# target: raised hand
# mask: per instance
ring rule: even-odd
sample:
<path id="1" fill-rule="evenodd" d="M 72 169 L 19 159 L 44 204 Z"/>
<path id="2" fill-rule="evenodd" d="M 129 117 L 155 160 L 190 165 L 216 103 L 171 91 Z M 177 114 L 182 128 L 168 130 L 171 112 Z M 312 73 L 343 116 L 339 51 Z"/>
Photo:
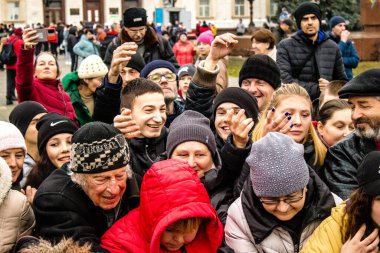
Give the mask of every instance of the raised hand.
<path id="1" fill-rule="evenodd" d="M 135 120 L 132 119 L 131 111 L 132 110 L 123 108 L 121 114 L 116 116 L 114 119 L 114 127 L 120 130 L 124 136 L 125 138 L 130 139 L 138 137 L 141 135 L 140 129 Z"/>
<path id="2" fill-rule="evenodd" d="M 246 118 L 244 109 L 240 109 L 238 113 L 236 115 L 233 109 L 231 109 L 227 111 L 227 123 L 229 126 L 232 136 L 233 140 L 233 144 L 238 148 L 245 148 L 247 143 L 249 139 L 249 134 L 251 130 L 254 125 L 252 118 Z"/>
<path id="3" fill-rule="evenodd" d="M 210 70 L 214 70 L 216 65 L 219 60 L 231 53 L 231 52 L 235 46 L 238 42 L 238 40 L 236 40 L 237 36 L 233 34 L 229 33 L 226 33 L 215 37 L 211 45 L 210 52 L 206 59 L 205 66 L 206 69 Z"/>
<path id="4" fill-rule="evenodd" d="M 136 43 L 134 42 L 126 42 L 114 50 L 111 65 L 109 70 L 108 75 L 109 82 L 114 83 L 116 83 L 118 77 L 122 70 L 128 63 L 131 59 L 134 54 L 136 54 L 138 47 Z"/>
<path id="5" fill-rule="evenodd" d="M 268 113 L 266 122 L 265 123 L 263 131 L 263 136 L 270 132 L 279 132 L 285 134 L 289 132 L 293 126 L 292 122 L 291 121 L 291 116 L 287 112 L 281 115 L 274 118 L 275 110 L 275 108 L 272 108 Z"/>
<path id="6" fill-rule="evenodd" d="M 37 31 L 31 28 L 26 28 L 23 32 L 22 37 L 23 43 L 24 41 L 23 48 L 26 50 L 33 49 L 37 44 L 36 40 L 38 39 L 37 32 Z"/>
<path id="7" fill-rule="evenodd" d="M 374 229 L 372 233 L 368 236 L 365 239 L 361 240 L 365 232 L 366 228 L 367 227 L 363 224 L 353 238 L 351 238 L 345 242 L 343 246 L 342 245 L 341 253 L 377 253 L 379 250 L 378 243 L 379 245 L 379 241 L 378 228 Z"/>

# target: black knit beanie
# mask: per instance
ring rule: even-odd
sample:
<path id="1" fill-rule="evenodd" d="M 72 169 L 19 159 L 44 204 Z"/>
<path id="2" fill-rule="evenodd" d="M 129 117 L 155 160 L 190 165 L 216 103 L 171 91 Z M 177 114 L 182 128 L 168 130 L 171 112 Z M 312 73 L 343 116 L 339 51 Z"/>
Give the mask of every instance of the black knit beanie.
<path id="1" fill-rule="evenodd" d="M 16 106 L 12 111 L 9 116 L 9 119 L 10 123 L 14 124 L 20 131 L 24 137 L 31 121 L 32 121 L 35 116 L 41 113 L 46 113 L 48 112 L 44 106 L 37 102 L 33 101 L 24 101 Z"/>
<path id="2" fill-rule="evenodd" d="M 266 81 L 270 85 L 276 90 L 281 84 L 280 71 L 276 63 L 273 59 L 266 55 L 253 55 L 248 58 L 243 65 L 239 73 L 239 86 L 241 87 L 243 80 L 250 78 L 254 78 Z"/>
<path id="3" fill-rule="evenodd" d="M 125 27 L 133 27 L 146 26 L 147 24 L 147 16 L 146 11 L 144 8 L 132 7 L 134 8 L 129 8 L 126 10 L 125 11 L 123 15 L 123 22 Z"/>
<path id="4" fill-rule="evenodd" d="M 129 164 L 130 158 L 130 153 L 128 144 L 121 132 L 111 125 L 101 122 L 90 122 L 82 127 L 73 135 L 69 168 L 73 172 L 78 173 L 91 174 L 104 172 L 119 169 Z"/>
<path id="5" fill-rule="evenodd" d="M 215 115 L 217 109 L 220 104 L 228 102 L 233 103 L 237 105 L 241 108 L 245 110 L 245 113 L 248 118 L 252 118 L 256 125 L 258 118 L 259 110 L 258 106 L 257 99 L 252 95 L 248 92 L 242 89 L 243 88 L 234 87 L 230 87 L 225 89 L 216 96 L 213 102 L 213 115 Z"/>
<path id="6" fill-rule="evenodd" d="M 143 71 L 142 70 L 145 66 L 145 62 L 141 55 L 138 53 L 137 53 L 133 55 L 131 59 L 126 66 L 134 69 L 139 72 Z"/>
<path id="7" fill-rule="evenodd" d="M 72 134 L 76 132 L 78 128 L 74 121 L 70 119 L 57 113 L 50 112 L 43 116 L 37 123 L 36 127 L 38 131 L 38 136 L 37 140 L 38 148 L 39 153 L 41 154 L 50 138 L 57 134 L 66 133 L 70 133 Z"/>
<path id="8" fill-rule="evenodd" d="M 322 13 L 320 8 L 318 4 L 311 2 L 304 2 L 298 6 L 294 13 L 294 15 L 298 29 L 301 29 L 301 21 L 303 17 L 304 16 L 310 14 L 315 14 L 321 24 Z"/>
<path id="9" fill-rule="evenodd" d="M 175 148 L 180 144 L 189 141 L 196 141 L 205 144 L 208 148 L 214 157 L 216 153 L 216 143 L 214 135 L 210 128 L 210 120 L 200 113 L 195 111 L 187 110 L 177 117 L 175 119 L 171 124 L 169 129 L 169 133 L 167 139 L 166 148 L 169 158 L 170 158 Z"/>

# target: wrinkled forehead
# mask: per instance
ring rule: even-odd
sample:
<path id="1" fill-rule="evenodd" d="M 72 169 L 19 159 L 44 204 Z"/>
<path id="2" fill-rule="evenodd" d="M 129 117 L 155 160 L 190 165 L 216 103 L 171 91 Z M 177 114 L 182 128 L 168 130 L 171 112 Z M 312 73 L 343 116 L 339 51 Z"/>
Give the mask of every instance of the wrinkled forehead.
<path id="1" fill-rule="evenodd" d="M 173 73 L 170 69 L 166 68 L 158 68 L 153 70 L 149 73 L 148 77 L 149 75 L 158 74 L 162 74 Z"/>

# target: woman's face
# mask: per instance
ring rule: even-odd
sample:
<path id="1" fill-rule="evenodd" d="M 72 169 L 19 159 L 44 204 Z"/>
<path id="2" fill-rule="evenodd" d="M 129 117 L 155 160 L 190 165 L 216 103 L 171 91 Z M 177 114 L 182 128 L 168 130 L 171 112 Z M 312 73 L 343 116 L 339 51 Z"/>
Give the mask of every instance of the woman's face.
<path id="1" fill-rule="evenodd" d="M 69 161 L 70 157 L 71 142 L 72 134 L 66 133 L 63 133 L 55 135 L 54 136 L 50 138 L 46 145 L 46 150 L 48 157 L 52 163 L 56 168 L 60 168 L 63 164 Z"/>
<path id="2" fill-rule="evenodd" d="M 380 195 L 379 195 L 375 197 L 372 202 L 371 217 L 372 219 L 376 224 L 380 229 Z"/>
<path id="3" fill-rule="evenodd" d="M 174 150 L 170 158 L 178 159 L 187 162 L 197 173 L 200 178 L 204 176 L 204 174 L 212 168 L 213 164 L 212 155 L 210 151 L 206 145 L 202 143 L 195 141 L 188 141 L 178 145 Z"/>
<path id="4" fill-rule="evenodd" d="M 285 133 L 290 137 L 297 143 L 302 143 L 307 136 L 311 122 L 311 103 L 306 98 L 296 95 L 294 96 L 289 96 L 283 97 L 275 109 L 274 119 L 283 115 L 288 112 L 291 117 L 291 121 L 293 125 L 290 131 Z"/>
<path id="5" fill-rule="evenodd" d="M 58 71 L 56 62 L 55 58 L 52 55 L 45 53 L 41 55 L 37 58 L 34 75 L 37 79 L 46 80 L 53 80 L 57 78 L 58 76 Z"/>
<path id="6" fill-rule="evenodd" d="M 254 39 L 252 39 L 252 44 L 251 42 L 252 50 L 253 50 L 255 54 L 266 54 L 268 53 L 269 43 L 265 42 L 259 42 Z"/>
<path id="7" fill-rule="evenodd" d="M 322 124 L 322 122 L 318 122 L 318 133 L 326 143 L 330 146 L 334 145 L 336 143 L 341 139 L 346 136 L 354 130 L 354 126 L 351 117 L 351 109 L 346 109 L 342 110 L 336 111 L 332 114 L 331 118 L 326 121 L 325 125 Z"/>
<path id="8" fill-rule="evenodd" d="M 288 221 L 292 219 L 297 213 L 303 209 L 305 202 L 307 189 L 305 188 L 303 189 L 283 197 L 275 198 L 261 197 L 260 200 L 263 206 L 266 211 L 274 216 L 281 221 Z"/>
<path id="9" fill-rule="evenodd" d="M 84 79 L 84 80 L 86 82 L 88 89 L 92 92 L 90 93 L 95 93 L 96 89 L 100 86 L 103 79 L 103 76 L 99 77 L 91 78 L 89 78 Z"/>
<path id="10" fill-rule="evenodd" d="M 21 148 L 11 148 L 13 149 L 9 149 L 1 151 L 0 152 L 0 157 L 2 157 L 8 165 L 11 170 L 12 174 L 12 183 L 16 182 L 22 170 L 25 157 L 25 153 L 23 149 Z"/>

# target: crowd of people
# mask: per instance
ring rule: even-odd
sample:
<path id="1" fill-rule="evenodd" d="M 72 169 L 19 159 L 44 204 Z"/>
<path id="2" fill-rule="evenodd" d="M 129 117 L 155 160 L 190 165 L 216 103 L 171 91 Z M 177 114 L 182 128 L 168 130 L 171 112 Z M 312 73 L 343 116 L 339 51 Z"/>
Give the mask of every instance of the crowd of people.
<path id="1" fill-rule="evenodd" d="M 329 21 L 331 32 L 321 30 L 322 11 L 316 3 L 304 2 L 298 6 L 293 13 L 298 31 L 290 35 L 292 24 L 286 9 L 282 11 L 279 25 L 274 32 L 264 28 L 257 29 L 251 36 L 251 54 L 241 66 L 237 87 L 229 87 L 227 71 L 228 56 L 239 43 L 238 36 L 245 33 L 245 25 L 238 25 L 238 34 L 226 33 L 215 36 L 211 28 L 199 33 L 195 47 L 180 23 L 172 25 L 177 28 L 176 42 L 171 38 L 166 39 L 147 20 L 146 9 L 136 7 L 125 10 L 122 25 L 114 23 L 108 31 L 99 25 L 95 28 L 73 26 L 66 29 L 67 54 L 71 56 L 71 71 L 61 79 L 56 49 L 45 51 L 34 27 L 15 28 L 7 43 L 13 43 L 17 60 L 7 67 L 7 78 L 15 80 L 7 86 L 7 104 L 12 104 L 17 95 L 18 103 L 11 112 L 8 123 L 0 120 L 0 252 L 112 252 L 190 253 L 267 252 L 328 252 L 343 253 L 356 252 L 379 253 L 380 202 L 380 68 L 367 70 L 355 77 L 351 70 L 358 65 L 359 57 L 346 29 L 344 17 L 336 16 Z"/>

